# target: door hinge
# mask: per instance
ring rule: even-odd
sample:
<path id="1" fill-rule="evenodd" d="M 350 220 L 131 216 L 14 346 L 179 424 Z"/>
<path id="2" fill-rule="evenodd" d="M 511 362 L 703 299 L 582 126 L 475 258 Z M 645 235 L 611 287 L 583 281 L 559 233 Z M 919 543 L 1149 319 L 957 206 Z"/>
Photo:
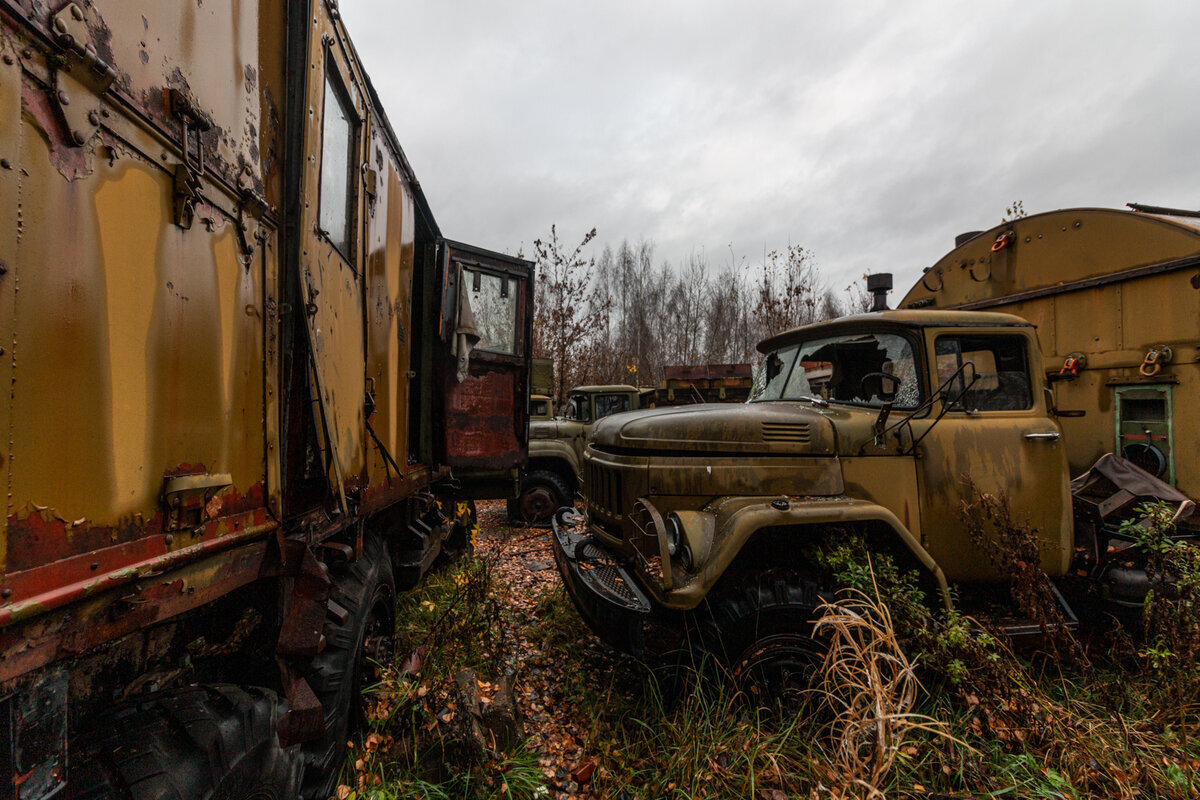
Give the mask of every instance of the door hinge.
<path id="1" fill-rule="evenodd" d="M 82 8 L 73 2 L 66 5 L 51 17 L 51 30 L 62 51 L 61 55 L 51 60 L 53 68 L 53 100 L 67 131 L 67 144 L 76 147 L 84 146 L 99 130 L 102 116 L 103 96 L 116 78 L 116 71 L 99 57 L 95 48 L 89 41 L 89 31 Z"/>

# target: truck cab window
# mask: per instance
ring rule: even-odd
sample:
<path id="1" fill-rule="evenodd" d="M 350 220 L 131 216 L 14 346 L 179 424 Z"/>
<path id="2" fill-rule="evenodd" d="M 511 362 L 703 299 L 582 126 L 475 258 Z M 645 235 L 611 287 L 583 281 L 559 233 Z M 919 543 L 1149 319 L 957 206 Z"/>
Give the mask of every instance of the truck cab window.
<path id="1" fill-rule="evenodd" d="M 591 422 L 590 402 L 587 395 L 572 395 L 568 401 L 563 413 L 564 418 L 585 423 Z"/>
<path id="2" fill-rule="evenodd" d="M 626 395 L 600 395 L 595 398 L 596 414 L 596 418 L 599 419 L 614 413 L 617 413 L 629 410 L 629 397 Z"/>
<path id="3" fill-rule="evenodd" d="M 464 269 L 464 278 L 467 282 L 467 294 L 480 336 L 476 349 L 517 356 L 517 300 L 520 285 L 517 279 L 473 269 Z"/>
<path id="4" fill-rule="evenodd" d="M 322 136 L 319 211 L 320 227 L 334 247 L 347 259 L 351 258 L 353 182 L 350 168 L 353 158 L 356 118 L 350 103 L 337 78 L 327 74 L 325 82 L 325 98 L 322 122 Z"/>
<path id="5" fill-rule="evenodd" d="M 951 399 L 959 398 L 953 408 L 957 410 L 995 411 L 1024 410 L 1032 407 L 1032 391 L 1024 338 L 1013 335 L 976 335 L 972 336 L 939 336 L 934 343 L 939 384 L 945 383 L 961 367 L 967 365 L 947 389 Z"/>

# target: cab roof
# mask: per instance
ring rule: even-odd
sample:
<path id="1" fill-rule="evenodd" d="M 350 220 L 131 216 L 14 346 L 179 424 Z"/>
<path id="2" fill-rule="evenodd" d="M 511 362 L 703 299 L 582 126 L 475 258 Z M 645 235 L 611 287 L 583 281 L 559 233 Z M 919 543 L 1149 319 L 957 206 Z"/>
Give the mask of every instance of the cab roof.
<path id="1" fill-rule="evenodd" d="M 846 331 L 869 329 L 876 326 L 921 328 L 932 327 L 1032 327 L 1028 321 L 1015 315 L 995 312 L 919 310 L 890 310 L 848 316 L 801 326 L 769 337 L 760 342 L 757 347 L 760 352 L 766 353 L 792 343 L 812 338 L 816 332 L 823 335 L 836 334 Z"/>

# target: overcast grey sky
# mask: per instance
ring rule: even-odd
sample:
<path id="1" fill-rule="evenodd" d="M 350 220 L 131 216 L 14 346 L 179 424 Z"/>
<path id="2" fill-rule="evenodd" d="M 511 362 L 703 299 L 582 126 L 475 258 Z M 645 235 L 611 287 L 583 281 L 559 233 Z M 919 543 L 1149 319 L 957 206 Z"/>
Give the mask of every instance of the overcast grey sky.
<path id="1" fill-rule="evenodd" d="M 830 284 L 839 289 L 865 271 L 894 271 L 899 294 L 952 245 L 955 233 L 997 225 L 1009 203 L 1020 198 L 1029 213 L 1073 206 L 1120 206 L 1129 201 L 1200 209 L 1200 2 L 853 2 L 670 0 L 340 0 L 344 18 L 445 235 L 509 253 L 547 233 L 552 222 L 567 241 L 597 227 L 596 255 L 605 244 L 652 239 L 658 259 L 677 263 L 697 252 L 717 268 L 736 259 L 759 264 L 765 251 L 794 243 L 811 249 Z"/>

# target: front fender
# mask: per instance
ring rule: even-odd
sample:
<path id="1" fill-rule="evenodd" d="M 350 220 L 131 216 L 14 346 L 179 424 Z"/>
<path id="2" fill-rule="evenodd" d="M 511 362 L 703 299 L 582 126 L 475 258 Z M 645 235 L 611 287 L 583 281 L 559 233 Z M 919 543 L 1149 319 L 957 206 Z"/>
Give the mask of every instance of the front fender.
<path id="1" fill-rule="evenodd" d="M 819 529 L 846 523 L 875 522 L 885 524 L 928 571 L 937 583 L 945 605 L 951 606 L 948 585 L 941 568 L 919 541 L 891 511 L 873 502 L 846 497 L 818 498 L 790 498 L 778 497 L 728 497 L 712 502 L 701 511 L 678 514 L 686 539 L 703 566 L 696 576 L 672 591 L 656 592 L 658 601 L 666 607 L 684 610 L 695 608 L 715 585 L 751 537 L 764 528 L 793 527 Z"/>
<path id="2" fill-rule="evenodd" d="M 537 459 L 552 459 L 564 462 L 570 469 L 572 473 L 577 479 L 580 473 L 579 457 L 570 443 L 557 439 L 531 439 L 529 443 L 529 461 L 531 462 Z"/>

